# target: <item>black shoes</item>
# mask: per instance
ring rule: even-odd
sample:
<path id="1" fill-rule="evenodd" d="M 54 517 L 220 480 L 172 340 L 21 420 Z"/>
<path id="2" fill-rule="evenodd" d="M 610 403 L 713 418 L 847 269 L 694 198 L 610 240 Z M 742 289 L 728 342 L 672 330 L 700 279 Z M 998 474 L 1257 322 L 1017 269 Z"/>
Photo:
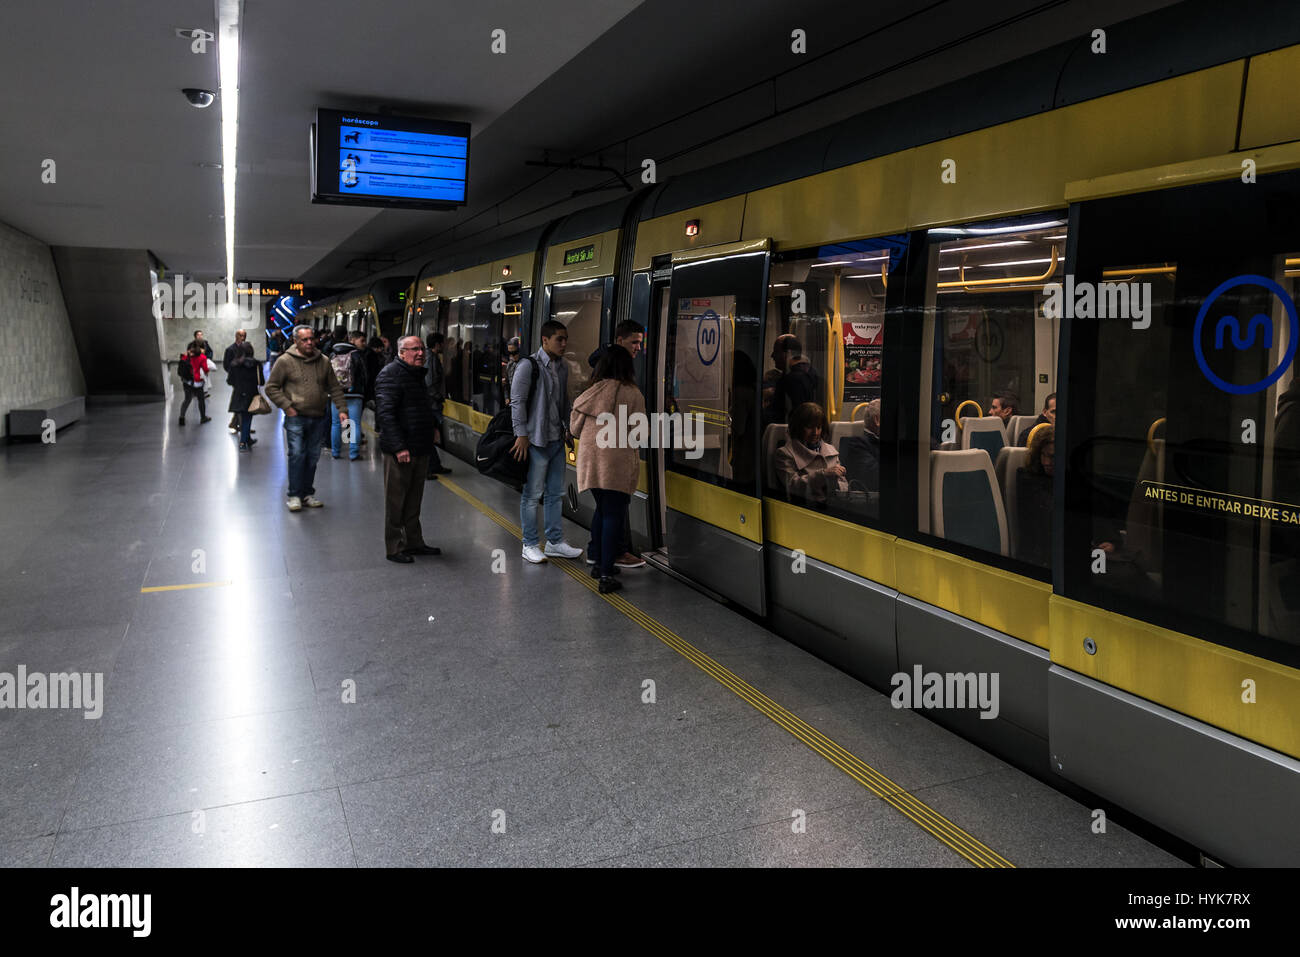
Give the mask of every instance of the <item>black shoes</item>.
<path id="1" fill-rule="evenodd" d="M 186 424 L 184 417 L 179 418 L 179 426 L 184 427 Z"/>
<path id="2" fill-rule="evenodd" d="M 211 421 L 211 417 L 203 416 L 200 421 L 200 424 L 204 424 Z"/>
<path id="3" fill-rule="evenodd" d="M 391 554 L 386 556 L 387 560 L 393 562 L 405 564 L 409 564 L 414 563 L 414 559 L 410 555 L 403 553 Z"/>
<path id="4" fill-rule="evenodd" d="M 615 578 L 613 576 L 600 578 L 598 588 L 599 594 L 606 594 L 617 591 L 622 589 L 622 583 Z"/>
<path id="5" fill-rule="evenodd" d="M 598 568 L 593 564 L 589 571 L 590 577 L 594 579 L 598 579 L 602 577 Z M 621 571 L 615 566 L 613 569 L 613 575 L 617 576 L 621 574 Z"/>
<path id="6" fill-rule="evenodd" d="M 421 555 L 425 555 L 434 556 L 441 555 L 441 549 L 438 547 L 421 544 L 422 545 L 406 548 L 402 554 L 406 556 Z"/>

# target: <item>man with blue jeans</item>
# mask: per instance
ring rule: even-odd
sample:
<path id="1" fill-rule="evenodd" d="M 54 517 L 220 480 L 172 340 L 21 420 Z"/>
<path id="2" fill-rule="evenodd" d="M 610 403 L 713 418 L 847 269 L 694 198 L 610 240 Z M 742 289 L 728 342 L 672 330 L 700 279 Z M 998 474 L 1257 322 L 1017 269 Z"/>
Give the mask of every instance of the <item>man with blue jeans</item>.
<path id="1" fill-rule="evenodd" d="M 510 453 L 520 462 L 528 459 L 529 469 L 522 493 L 520 509 L 524 560 L 538 564 L 550 557 L 576 558 L 582 555 L 582 550 L 566 543 L 563 538 L 561 503 L 566 472 L 565 447 L 573 443 L 568 430 L 570 406 L 567 390 L 567 370 L 563 358 L 568 338 L 566 325 L 551 319 L 541 327 L 542 347 L 527 361 L 521 361 L 511 381 L 511 404 L 513 429 L 516 439 Z M 547 545 L 540 549 L 537 525 L 537 504 L 540 497 L 542 502 Z"/>
<path id="2" fill-rule="evenodd" d="M 328 405 L 332 401 L 342 423 L 347 424 L 348 416 L 342 388 L 330 364 L 316 348 L 314 329 L 301 324 L 293 329 L 294 345 L 277 359 L 266 382 L 265 393 L 270 401 L 285 411 L 284 425 L 288 458 L 288 509 L 297 513 L 304 507 L 319 508 L 324 504 L 314 497 L 314 477 L 319 454 L 329 430 Z"/>
<path id="3" fill-rule="evenodd" d="M 332 347 L 331 365 L 344 390 L 348 418 L 351 424 L 349 440 L 349 460 L 356 461 L 360 456 L 360 436 L 362 408 L 367 389 L 364 357 L 365 335 L 360 331 L 353 331 L 349 337 L 350 341 L 338 343 Z M 345 429 L 342 423 L 336 418 L 331 421 L 330 441 L 332 458 L 340 459 Z"/>

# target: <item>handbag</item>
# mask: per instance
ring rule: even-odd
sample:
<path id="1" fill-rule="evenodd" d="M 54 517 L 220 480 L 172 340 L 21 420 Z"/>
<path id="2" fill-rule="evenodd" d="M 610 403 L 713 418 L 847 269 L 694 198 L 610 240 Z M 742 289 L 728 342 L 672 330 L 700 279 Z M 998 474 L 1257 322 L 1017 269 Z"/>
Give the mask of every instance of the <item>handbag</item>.
<path id="1" fill-rule="evenodd" d="M 272 410 L 269 402 L 259 391 L 250 400 L 247 412 L 252 415 L 256 415 L 269 414 Z"/>

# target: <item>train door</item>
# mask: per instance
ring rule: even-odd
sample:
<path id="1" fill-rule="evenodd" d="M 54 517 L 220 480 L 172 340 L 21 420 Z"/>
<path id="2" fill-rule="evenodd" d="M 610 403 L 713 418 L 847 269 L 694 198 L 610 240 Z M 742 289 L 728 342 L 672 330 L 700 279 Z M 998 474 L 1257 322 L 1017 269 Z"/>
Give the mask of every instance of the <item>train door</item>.
<path id="1" fill-rule="evenodd" d="M 666 383 L 665 374 L 667 366 L 663 344 L 667 337 L 670 294 L 671 263 L 666 258 L 662 264 L 657 264 L 652 276 L 648 315 L 646 362 L 649 379 L 645 393 L 649 409 L 655 412 L 663 412 L 665 399 L 672 394 L 671 383 Z M 651 479 L 648 490 L 649 508 L 648 536 L 654 549 L 664 548 L 666 523 L 665 482 L 665 455 L 662 449 L 650 448 L 647 452 L 647 471 Z"/>
<path id="2" fill-rule="evenodd" d="M 768 268 L 768 242 L 691 250 L 674 256 L 666 297 L 660 301 L 657 335 L 657 409 L 662 415 L 650 435 L 660 446 L 661 480 L 659 485 L 664 546 L 667 562 L 675 571 L 761 615 L 765 610 L 762 504 L 758 465 L 758 373 L 762 344 L 762 319 Z"/>

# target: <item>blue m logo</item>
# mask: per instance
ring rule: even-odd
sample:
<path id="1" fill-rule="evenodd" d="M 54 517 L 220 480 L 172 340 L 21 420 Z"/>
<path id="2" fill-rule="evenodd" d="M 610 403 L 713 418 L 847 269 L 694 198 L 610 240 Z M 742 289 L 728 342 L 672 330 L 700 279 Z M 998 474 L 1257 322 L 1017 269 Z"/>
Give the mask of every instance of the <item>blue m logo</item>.
<path id="1" fill-rule="evenodd" d="M 1215 347 L 1217 351 L 1224 348 L 1224 333 L 1229 330 L 1233 346 L 1239 351 L 1252 347 L 1255 342 L 1255 331 L 1257 326 L 1263 326 L 1263 344 L 1265 348 L 1271 348 L 1273 343 L 1273 325 L 1270 317 L 1262 313 L 1257 313 L 1250 320 L 1244 336 L 1242 335 L 1239 322 L 1235 316 L 1225 314 L 1217 323 L 1215 333 Z"/>

